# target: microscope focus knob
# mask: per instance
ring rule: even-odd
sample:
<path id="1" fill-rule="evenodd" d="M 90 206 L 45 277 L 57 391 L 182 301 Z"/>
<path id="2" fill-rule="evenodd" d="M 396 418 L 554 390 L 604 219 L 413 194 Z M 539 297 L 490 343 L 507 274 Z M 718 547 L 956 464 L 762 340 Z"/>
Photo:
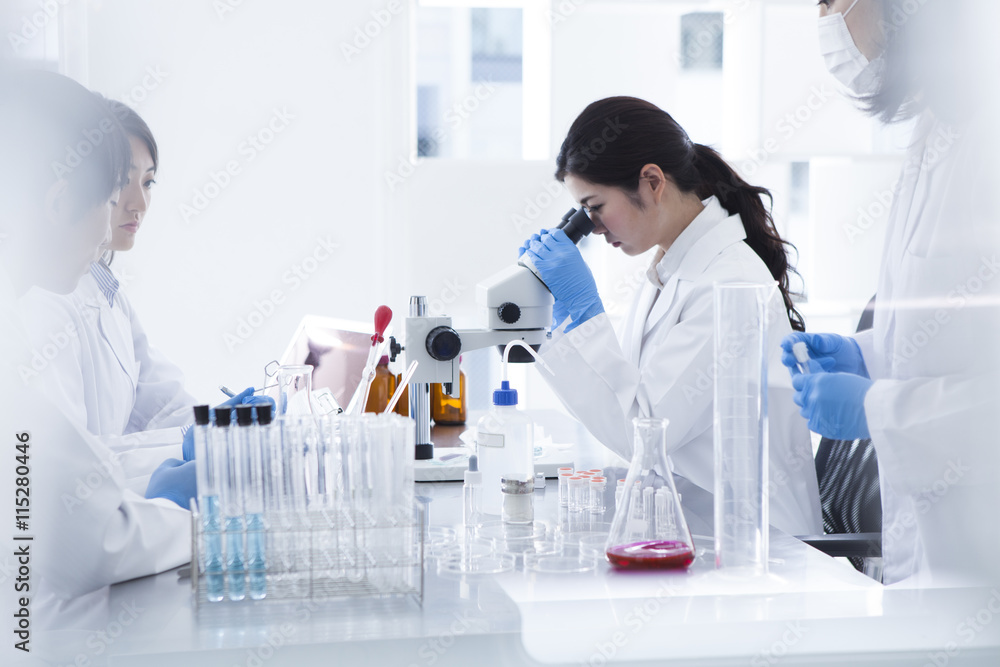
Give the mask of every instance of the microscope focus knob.
<path id="1" fill-rule="evenodd" d="M 431 330 L 428 334 L 425 342 L 425 346 L 428 353 L 432 358 L 438 361 L 450 361 L 457 357 L 461 351 L 461 339 L 457 332 L 450 327 L 440 326 Z"/>
<path id="2" fill-rule="evenodd" d="M 501 305 L 498 309 L 498 316 L 500 320 L 506 324 L 514 324 L 521 318 L 521 310 L 518 305 L 510 302 L 508 302 Z"/>

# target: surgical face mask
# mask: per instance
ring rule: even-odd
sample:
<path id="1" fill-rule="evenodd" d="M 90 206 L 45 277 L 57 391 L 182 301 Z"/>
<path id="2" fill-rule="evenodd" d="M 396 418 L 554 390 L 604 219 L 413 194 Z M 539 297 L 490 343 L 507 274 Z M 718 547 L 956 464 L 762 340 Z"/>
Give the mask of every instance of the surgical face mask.
<path id="1" fill-rule="evenodd" d="M 857 4 L 857 0 L 843 13 L 834 13 L 819 18 L 819 45 L 827 68 L 834 77 L 857 95 L 865 95 L 873 93 L 878 83 L 878 61 L 870 61 L 859 50 L 846 24 L 845 18 Z"/>

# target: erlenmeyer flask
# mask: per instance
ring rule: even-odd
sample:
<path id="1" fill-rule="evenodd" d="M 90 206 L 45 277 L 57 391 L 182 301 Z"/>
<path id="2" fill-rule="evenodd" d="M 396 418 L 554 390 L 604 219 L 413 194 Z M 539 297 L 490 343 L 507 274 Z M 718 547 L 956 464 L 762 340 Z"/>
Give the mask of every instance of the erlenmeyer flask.
<path id="1" fill-rule="evenodd" d="M 277 412 L 278 416 L 292 415 L 301 416 L 314 414 L 312 403 L 311 378 L 314 366 L 308 365 L 289 365 L 279 367 L 277 374 L 278 393 Z"/>
<path id="2" fill-rule="evenodd" d="M 694 558 L 693 541 L 681 508 L 666 454 L 666 431 L 668 419 L 635 418 L 634 423 L 634 453 L 625 482 L 625 487 L 620 504 L 616 508 L 610 534 L 605 549 L 609 562 L 618 569 L 682 569 L 688 567 Z"/>

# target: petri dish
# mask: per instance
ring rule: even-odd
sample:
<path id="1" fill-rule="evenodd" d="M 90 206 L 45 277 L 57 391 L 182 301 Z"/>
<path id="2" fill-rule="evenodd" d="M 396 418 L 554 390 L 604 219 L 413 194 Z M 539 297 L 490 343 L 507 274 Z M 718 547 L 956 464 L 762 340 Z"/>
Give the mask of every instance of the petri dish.
<path id="1" fill-rule="evenodd" d="M 595 564 L 587 559 L 582 560 L 578 557 L 559 555 L 544 555 L 525 559 L 527 569 L 536 573 L 557 574 L 572 574 L 592 572 L 595 568 Z"/>
<path id="2" fill-rule="evenodd" d="M 514 557 L 508 554 L 499 554 L 478 558 L 455 558 L 439 561 L 438 573 L 442 575 L 462 576 L 479 575 L 494 575 L 512 571 L 514 567 Z"/>
<path id="3" fill-rule="evenodd" d="M 477 530 L 477 536 L 481 539 L 508 543 L 521 542 L 529 542 L 544 538 L 546 534 L 546 528 L 544 524 L 537 522 L 529 524 L 506 524 L 500 521 L 483 523 Z"/>
<path id="4" fill-rule="evenodd" d="M 578 541 L 579 554 L 581 558 L 593 558 L 595 563 L 606 560 L 605 551 L 608 535 L 604 534 L 582 535 Z"/>

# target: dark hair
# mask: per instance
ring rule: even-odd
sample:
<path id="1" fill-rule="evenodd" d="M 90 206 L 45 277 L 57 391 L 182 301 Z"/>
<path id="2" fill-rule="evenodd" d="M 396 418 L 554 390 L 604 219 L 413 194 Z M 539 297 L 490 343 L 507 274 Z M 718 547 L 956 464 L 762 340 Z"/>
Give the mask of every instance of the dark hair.
<path id="1" fill-rule="evenodd" d="M 747 235 L 745 242 L 763 261 L 779 285 L 792 329 L 804 332 L 804 320 L 792 303 L 788 274 L 795 271 L 789 264 L 786 247 L 792 247 L 780 237 L 762 197 L 773 198 L 767 189 L 750 185 L 741 178 L 716 151 L 707 146 L 692 143 L 684 129 L 666 112 L 646 101 L 630 97 L 614 97 L 595 102 L 588 106 L 573 123 L 557 157 L 556 179 L 562 182 L 569 173 L 596 184 L 620 188 L 638 205 L 638 187 L 642 166 L 655 163 L 683 193 L 693 193 L 703 200 L 714 195 L 731 215 L 740 215 Z"/>
<path id="2" fill-rule="evenodd" d="M 137 138 L 143 142 L 149 151 L 152 159 L 154 172 L 158 169 L 158 146 L 152 132 L 146 122 L 133 109 L 121 102 L 108 99 L 107 104 L 121 123 L 128 136 Z"/>
<path id="3" fill-rule="evenodd" d="M 133 109 L 121 102 L 114 100 L 106 100 L 107 105 L 119 120 L 127 135 L 138 139 L 143 142 L 149 151 L 153 164 L 154 174 L 158 169 L 158 145 L 147 123 Z M 104 253 L 105 262 L 110 266 L 115 258 L 115 251 L 109 250 Z"/>
<path id="4" fill-rule="evenodd" d="M 984 95 L 993 92 L 998 75 L 994 67 L 989 70 L 989 59 L 978 52 L 985 40 L 969 34 L 974 21 L 986 20 L 976 16 L 975 3 L 968 0 L 924 0 L 918 3 L 911 0 L 876 0 L 880 28 L 885 41 L 879 59 L 880 68 L 877 88 L 872 94 L 860 96 L 859 101 L 866 112 L 886 123 L 902 121 L 915 117 L 927 109 L 932 109 L 937 117 L 950 121 L 961 121 L 981 107 Z"/>
<path id="5" fill-rule="evenodd" d="M 122 126 L 104 101 L 73 80 L 51 72 L 28 69 L 11 69 L 0 72 L 0 212 L 5 215 L 20 216 L 40 203 L 48 188 L 60 179 L 66 180 L 71 201 L 80 214 L 104 202 L 127 181 L 131 158 L 128 141 Z"/>

